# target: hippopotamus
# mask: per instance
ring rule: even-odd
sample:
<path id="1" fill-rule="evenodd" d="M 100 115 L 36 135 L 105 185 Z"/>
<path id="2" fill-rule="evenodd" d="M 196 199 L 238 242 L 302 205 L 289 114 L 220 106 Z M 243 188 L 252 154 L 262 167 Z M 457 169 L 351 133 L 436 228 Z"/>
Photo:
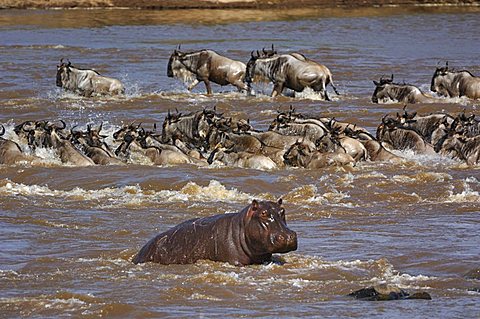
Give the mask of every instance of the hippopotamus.
<path id="1" fill-rule="evenodd" d="M 285 210 L 282 205 L 282 198 L 276 202 L 253 200 L 249 205 L 237 213 L 220 214 L 208 217 L 191 219 L 180 224 L 156 236 L 147 243 L 132 260 L 135 264 L 150 262 L 165 264 L 190 264 L 200 260 L 208 260 L 224 262 L 239 266 L 255 264 L 260 264 L 271 261 L 273 253 L 286 253 L 297 249 L 297 234 L 288 228 L 285 219 Z"/>

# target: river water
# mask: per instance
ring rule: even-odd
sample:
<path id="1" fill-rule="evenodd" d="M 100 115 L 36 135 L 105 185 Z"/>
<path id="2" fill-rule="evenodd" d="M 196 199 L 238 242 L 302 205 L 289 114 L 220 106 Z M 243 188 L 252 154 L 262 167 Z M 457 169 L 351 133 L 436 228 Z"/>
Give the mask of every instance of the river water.
<path id="1" fill-rule="evenodd" d="M 0 167 L 0 317 L 220 317 L 304 317 L 479 318 L 479 281 L 464 278 L 465 272 L 479 267 L 480 239 L 480 169 L 440 156 L 420 156 L 407 151 L 396 153 L 409 159 L 403 164 L 364 162 L 352 168 L 332 168 L 321 170 L 287 169 L 268 171 L 186 165 L 161 167 L 138 161 L 125 166 L 74 167 L 62 164 L 51 150 L 39 149 L 40 163 Z M 413 83 L 428 93 L 430 80 L 438 62 L 480 74 L 478 34 L 480 27 L 479 8 L 384 9 L 340 10 L 298 10 L 262 12 L 252 10 L 180 11 L 96 10 L 46 11 L 0 11 L 0 121 L 7 129 L 6 136 L 14 139 L 13 126 L 25 120 L 62 119 L 70 126 L 103 123 L 106 134 L 134 120 L 149 128 L 162 122 L 168 109 L 185 113 L 215 106 L 226 115 L 250 119 L 255 128 L 265 130 L 278 111 L 293 105 L 298 112 L 315 113 L 364 126 L 373 133 L 384 114 L 402 111 L 401 104 L 376 105 L 369 102 L 374 89 L 373 80 L 394 73 L 396 81 Z M 204 260 L 192 265 L 131 264 L 130 259 L 149 238 L 187 219 L 241 210 L 254 198 L 272 200 L 283 197 L 289 226 L 299 234 L 298 251 L 276 256 L 273 264 L 238 267 Z M 297 51 L 329 67 L 341 95 L 330 92 L 333 102 L 320 101 L 313 93 L 305 93 L 292 97 L 269 98 L 272 86 L 257 86 L 257 97 L 247 97 L 231 87 L 213 86 L 214 96 L 206 96 L 203 83 L 190 93 L 182 83 L 165 75 L 169 55 L 179 43 L 185 51 L 208 48 L 246 63 L 252 51 L 273 44 L 281 52 Z M 61 57 L 81 67 L 93 67 L 102 73 L 122 80 L 127 87 L 125 98 L 81 98 L 55 88 L 55 71 Z M 419 290 L 429 292 L 434 300 L 375 303 L 352 300 L 347 293 L 379 283 L 391 283 L 411 292 Z M 456 114 L 464 110 L 478 114 L 479 103 L 463 99 L 444 99 L 442 103 L 411 105 L 407 109 L 423 114 L 442 111 Z"/>

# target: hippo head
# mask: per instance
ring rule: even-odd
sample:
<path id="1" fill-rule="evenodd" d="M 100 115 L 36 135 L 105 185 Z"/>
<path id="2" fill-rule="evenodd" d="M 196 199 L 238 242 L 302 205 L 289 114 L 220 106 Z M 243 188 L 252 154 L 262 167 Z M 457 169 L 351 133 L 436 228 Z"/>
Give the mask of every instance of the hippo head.
<path id="1" fill-rule="evenodd" d="M 245 237 L 246 243 L 249 249 L 253 254 L 258 255 L 277 253 L 284 253 L 297 250 L 297 234 L 288 228 L 285 219 L 285 210 L 282 205 L 282 198 L 276 202 L 268 201 L 259 201 L 253 200 L 246 213 L 245 230 Z"/>

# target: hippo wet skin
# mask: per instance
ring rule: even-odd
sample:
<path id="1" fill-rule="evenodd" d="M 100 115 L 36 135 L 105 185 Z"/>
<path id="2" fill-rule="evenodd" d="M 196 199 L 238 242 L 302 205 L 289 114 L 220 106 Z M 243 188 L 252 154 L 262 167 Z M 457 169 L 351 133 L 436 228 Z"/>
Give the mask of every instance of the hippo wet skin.
<path id="1" fill-rule="evenodd" d="M 162 264 L 188 264 L 204 259 L 229 263 L 238 266 L 254 264 L 259 264 L 270 261 L 273 253 L 285 253 L 297 249 L 297 234 L 286 226 L 285 211 L 282 205 L 282 198 L 276 202 L 253 200 L 250 205 L 237 213 L 221 214 L 208 217 L 188 220 L 156 236 L 147 243 L 132 260 L 134 264 L 149 262 L 154 262 Z"/>

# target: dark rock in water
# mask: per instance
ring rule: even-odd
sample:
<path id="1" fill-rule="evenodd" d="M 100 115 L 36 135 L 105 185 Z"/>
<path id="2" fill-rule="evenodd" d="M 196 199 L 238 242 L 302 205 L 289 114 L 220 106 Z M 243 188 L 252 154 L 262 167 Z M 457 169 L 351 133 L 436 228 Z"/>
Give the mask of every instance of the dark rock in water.
<path id="1" fill-rule="evenodd" d="M 411 295 L 405 291 L 397 287 L 385 284 L 382 284 L 375 286 L 361 289 L 351 293 L 348 295 L 357 299 L 371 301 L 384 301 L 389 300 L 412 299 L 420 299 L 431 300 L 431 296 L 425 292 L 417 292 Z"/>
<path id="2" fill-rule="evenodd" d="M 480 280 L 480 268 L 478 268 L 470 271 L 465 274 L 465 278 L 469 279 L 473 279 Z"/>
<path id="3" fill-rule="evenodd" d="M 417 292 L 407 297 L 406 299 L 417 299 L 430 300 L 432 299 L 429 293 L 425 292 Z"/>

